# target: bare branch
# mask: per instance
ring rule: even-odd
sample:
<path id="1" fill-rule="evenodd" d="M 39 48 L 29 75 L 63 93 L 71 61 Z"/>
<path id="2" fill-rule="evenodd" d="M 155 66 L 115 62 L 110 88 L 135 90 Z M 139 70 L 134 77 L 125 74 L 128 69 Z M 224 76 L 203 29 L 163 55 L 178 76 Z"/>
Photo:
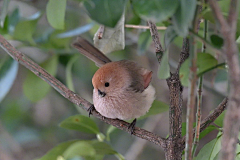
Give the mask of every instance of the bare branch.
<path id="1" fill-rule="evenodd" d="M 212 113 L 207 116 L 201 123 L 200 128 L 200 132 L 204 131 L 207 127 L 217 119 L 226 108 L 227 107 L 228 99 L 229 98 L 225 98 Z M 184 148 L 185 142 L 186 136 L 185 135 L 182 139 L 182 144 Z M 194 131 L 193 138 L 195 135 L 195 128 Z"/>
<path id="2" fill-rule="evenodd" d="M 52 76 L 37 64 L 30 59 L 19 51 L 14 48 L 10 43 L 5 40 L 3 36 L 0 35 L 0 46 L 14 59 L 31 71 L 36 75 L 45 81 L 67 99 L 73 103 L 81 107 L 86 110 L 92 105 L 92 104 L 81 97 L 67 88 L 67 87 L 58 80 Z M 138 137 L 149 141 L 155 144 L 161 146 L 164 150 L 166 147 L 166 139 L 162 138 L 159 136 L 153 133 L 147 131 L 143 129 L 136 127 L 135 128 L 133 135 L 137 136 Z M 116 119 L 112 119 L 104 117 L 97 112 L 98 111 L 93 111 L 93 116 L 94 116 L 106 123 L 114 126 L 122 130 L 129 132 L 128 125 L 129 127 L 129 123 L 126 122 L 121 120 Z"/>
<path id="3" fill-rule="evenodd" d="M 209 3 L 210 5 L 216 20 L 220 23 L 221 27 L 221 29 L 228 29 L 229 27 L 224 17 L 221 12 L 221 10 L 217 2 L 217 0 L 209 0 Z"/>
<path id="4" fill-rule="evenodd" d="M 228 21 L 230 28 L 231 26 L 231 31 L 235 33 L 236 31 L 237 24 L 238 10 L 238 0 L 231 0 L 230 5 L 230 7 L 228 17 Z"/>
<path id="5" fill-rule="evenodd" d="M 157 58 L 159 63 L 161 63 L 161 61 L 164 51 L 160 42 L 160 40 L 157 29 L 156 24 L 150 21 L 148 21 L 149 26 L 152 38 L 155 45 L 156 51 L 155 50 Z"/>
<path id="6" fill-rule="evenodd" d="M 176 73 L 179 74 L 179 71 L 182 64 L 189 56 L 189 39 L 188 38 L 184 38 L 183 40 L 182 49 L 180 55 L 179 63 L 177 69 Z"/>

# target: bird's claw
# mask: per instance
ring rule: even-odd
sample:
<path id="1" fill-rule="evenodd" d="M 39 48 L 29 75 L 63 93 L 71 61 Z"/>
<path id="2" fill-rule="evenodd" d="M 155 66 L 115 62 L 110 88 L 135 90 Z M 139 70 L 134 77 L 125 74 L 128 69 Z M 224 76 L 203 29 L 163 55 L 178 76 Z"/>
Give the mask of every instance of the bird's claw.
<path id="1" fill-rule="evenodd" d="M 134 132 L 135 127 L 136 123 L 136 120 L 137 122 L 136 117 L 130 124 L 128 127 L 128 129 L 130 130 L 131 136 Z"/>
<path id="2" fill-rule="evenodd" d="M 89 118 L 90 116 L 93 112 L 95 109 L 94 105 L 91 105 L 87 110 L 89 113 Z"/>

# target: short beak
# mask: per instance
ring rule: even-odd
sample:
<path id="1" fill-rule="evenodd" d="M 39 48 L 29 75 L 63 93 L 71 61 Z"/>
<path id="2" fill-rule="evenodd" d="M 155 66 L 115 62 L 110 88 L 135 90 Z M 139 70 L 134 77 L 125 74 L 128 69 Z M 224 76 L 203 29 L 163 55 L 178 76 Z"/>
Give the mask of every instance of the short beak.
<path id="1" fill-rule="evenodd" d="M 98 95 L 101 95 L 99 96 L 104 97 L 106 94 L 107 93 L 100 91 L 98 88 Z"/>

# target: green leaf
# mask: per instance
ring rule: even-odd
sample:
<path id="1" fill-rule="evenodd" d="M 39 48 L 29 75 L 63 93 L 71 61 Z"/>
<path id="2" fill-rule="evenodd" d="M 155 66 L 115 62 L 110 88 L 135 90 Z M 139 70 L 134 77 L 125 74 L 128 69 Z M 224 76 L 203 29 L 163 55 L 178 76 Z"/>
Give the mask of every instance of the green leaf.
<path id="1" fill-rule="evenodd" d="M 105 155 L 110 155 L 118 153 L 114 150 L 114 148 L 113 150 L 111 146 L 104 142 L 95 141 L 91 141 L 91 145 L 92 145 L 96 152 L 96 154 Z"/>
<path id="2" fill-rule="evenodd" d="M 50 89 L 51 88 L 49 84 L 41 79 L 31 72 L 29 71 L 27 76 L 24 82 L 23 87 L 23 91 L 27 98 L 32 101 L 35 102 L 39 101 L 40 100 L 46 96 Z M 55 55 L 50 58 L 40 65 L 48 72 L 48 73 L 54 76 L 55 76 L 57 70 L 58 60 L 58 56 Z"/>
<path id="3" fill-rule="evenodd" d="M 99 132 L 99 130 L 96 124 L 93 120 L 88 117 L 81 115 L 76 115 L 69 117 L 60 123 L 60 127 L 73 130 L 80 131 L 85 133 L 98 134 Z"/>
<path id="4" fill-rule="evenodd" d="M 216 83 L 223 82 L 228 80 L 228 74 L 226 69 L 222 70 L 224 69 L 219 69 L 216 74 L 215 79 L 215 81 Z"/>
<path id="5" fill-rule="evenodd" d="M 216 155 L 213 160 L 219 160 L 220 158 L 220 150 Z"/>
<path id="6" fill-rule="evenodd" d="M 2 5 L 1 3 L 1 8 L 0 12 L 1 10 L 0 15 L 0 24 L 5 24 L 6 22 L 5 23 L 8 11 L 8 8 L 10 0 L 3 0 Z"/>
<path id="7" fill-rule="evenodd" d="M 219 36 L 214 34 L 210 36 L 210 39 L 212 43 L 215 47 L 220 48 L 223 46 L 224 42 L 223 38 L 222 38 Z"/>
<path id="8" fill-rule="evenodd" d="M 66 1 L 67 0 L 49 0 L 47 5 L 46 12 L 48 21 L 53 28 L 62 30 L 63 28 L 64 30 L 65 24 L 64 20 L 65 18 Z"/>
<path id="9" fill-rule="evenodd" d="M 217 130 L 219 128 L 215 127 L 217 126 L 209 125 L 205 130 L 201 132 L 199 138 L 200 140 L 204 137 L 209 133 L 213 131 L 213 130 Z"/>
<path id="10" fill-rule="evenodd" d="M 46 154 L 42 157 L 36 160 L 57 160 L 57 158 L 63 154 L 63 153 L 68 147 L 78 141 L 76 140 L 72 141 L 70 141 L 62 143 L 54 147 L 54 148 L 47 152 L 47 154 Z"/>
<path id="11" fill-rule="evenodd" d="M 217 61 L 211 54 L 207 53 L 198 53 L 197 58 L 197 63 L 198 69 L 197 74 L 199 75 L 216 68 L 217 67 L 218 67 Z M 188 82 L 189 72 L 189 64 L 190 62 L 188 58 L 181 66 L 179 73 L 181 82 L 183 86 L 188 86 Z"/>
<path id="12" fill-rule="evenodd" d="M 107 137 L 107 141 L 110 141 L 110 134 L 114 132 L 117 128 L 111 125 L 110 125 L 107 130 L 106 135 Z"/>
<path id="13" fill-rule="evenodd" d="M 200 140 L 204 137 L 209 133 L 213 131 L 214 130 L 218 129 L 218 128 L 212 125 L 209 125 L 205 130 L 201 132 L 199 138 Z M 182 125 L 182 136 L 185 136 L 186 134 L 186 122 L 183 122 Z M 196 125 L 196 124 L 195 121 L 193 126 L 195 129 Z"/>
<path id="14" fill-rule="evenodd" d="M 190 62 L 188 58 L 187 61 L 186 59 L 184 63 L 182 63 L 182 64 L 179 71 L 179 75 L 181 82 L 182 85 L 184 86 L 188 86 L 189 71 Z"/>
<path id="15" fill-rule="evenodd" d="M 121 17 L 123 13 L 125 6 L 126 0 L 87 0 L 89 1 L 84 1 L 84 5 L 87 10 L 90 17 L 97 22 L 106 26 L 114 28 L 117 23 Z"/>
<path id="16" fill-rule="evenodd" d="M 94 41 L 94 46 L 104 53 L 104 54 L 108 54 L 114 52 L 114 51 L 123 50 L 125 47 L 125 34 L 124 30 L 125 20 L 125 14 L 122 15 L 122 16 L 115 27 L 114 28 L 104 27 L 104 31 L 102 35 L 102 37 L 100 40 L 98 37 L 99 29 L 95 34 L 93 39 Z"/>
<path id="17" fill-rule="evenodd" d="M 217 155 L 221 148 L 221 143 L 222 135 L 219 135 L 219 136 L 208 143 L 201 149 L 197 156 L 195 160 L 210 160 L 215 159 L 213 158 Z"/>
<path id="18" fill-rule="evenodd" d="M 101 155 L 113 155 L 113 154 L 120 160 L 124 160 L 124 158 L 121 154 L 117 152 L 113 149 L 112 148 L 111 146 L 104 142 L 95 141 L 91 141 L 91 143 L 96 152 L 96 154 Z"/>
<path id="19" fill-rule="evenodd" d="M 96 152 L 94 148 L 91 144 L 90 141 L 80 141 L 76 142 L 72 144 L 64 151 L 63 156 L 66 159 L 70 159 L 76 157 L 74 156 L 79 156 L 83 157 L 88 156 L 93 156 L 97 153 Z"/>
<path id="20" fill-rule="evenodd" d="M 15 27 L 14 34 L 13 32 L 13 37 L 19 40 L 23 41 L 27 41 L 32 44 L 34 44 L 35 43 L 33 39 L 33 35 L 36 29 L 37 24 L 39 19 L 40 19 L 41 15 L 41 12 L 38 12 L 36 13 L 30 17 L 26 19 L 22 20 L 18 23 L 17 24 Z"/>
<path id="21" fill-rule="evenodd" d="M 98 141 L 103 142 L 105 140 L 106 136 L 102 133 L 99 132 L 96 136 L 98 140 Z"/>
<path id="22" fill-rule="evenodd" d="M 177 37 L 177 33 L 175 31 L 173 26 L 169 26 L 165 32 L 164 36 L 165 50 L 169 49 L 168 48 L 168 47 L 173 40 Z"/>
<path id="23" fill-rule="evenodd" d="M 20 9 L 16 8 L 9 17 L 9 24 L 8 29 L 10 33 L 13 33 L 14 31 L 15 26 L 17 25 L 20 19 L 20 15 L 19 10 Z"/>
<path id="24" fill-rule="evenodd" d="M 175 13 L 172 18 L 173 25 L 175 29 L 176 32 L 179 36 L 186 37 L 188 33 L 188 29 L 193 19 L 195 13 L 196 5 L 197 5 L 196 0 L 181 0 L 179 5 Z"/>
<path id="25" fill-rule="evenodd" d="M 73 65 L 79 58 L 79 54 L 72 56 L 68 63 L 67 62 L 66 71 L 66 82 L 67 86 L 70 90 L 75 91 L 72 78 L 72 69 Z"/>
<path id="26" fill-rule="evenodd" d="M 155 99 L 152 105 L 152 106 L 147 113 L 139 118 L 137 119 L 143 119 L 148 117 L 152 115 L 154 115 L 165 112 L 169 110 L 169 105 L 164 102 L 156 100 Z"/>
<path id="27" fill-rule="evenodd" d="M 6 58 L 1 59 L 0 64 L 0 102 L 2 101 L 9 91 L 10 90 L 17 75 L 18 69 L 18 62 L 14 60 L 9 56 L 4 57 Z"/>
<path id="28" fill-rule="evenodd" d="M 135 12 L 143 19 L 147 21 L 151 20 L 155 22 L 160 22 L 166 20 L 174 14 L 176 10 L 179 5 L 179 1 L 177 0 L 159 0 L 155 1 L 151 0 L 152 1 L 146 0 L 133 0 L 132 2 Z"/>
<path id="29" fill-rule="evenodd" d="M 4 20 L 3 27 L 0 26 L 0 34 L 2 34 L 3 35 L 8 33 L 9 20 L 9 16 L 7 15 Z"/>
<path id="30" fill-rule="evenodd" d="M 67 37 L 69 38 L 59 38 L 58 35 L 61 35 L 59 34 L 66 32 L 63 30 L 57 30 L 53 31 L 48 39 L 47 43 L 49 43 L 50 40 L 51 45 L 55 48 L 64 49 L 64 48 L 68 48 L 69 46 L 69 45 L 71 38 Z"/>
<path id="31" fill-rule="evenodd" d="M 214 122 L 214 123 L 222 128 L 223 128 L 224 119 L 226 111 L 222 112 L 224 113 L 221 113 L 220 117 L 219 115 L 218 117 Z"/>
<path id="32" fill-rule="evenodd" d="M 182 125 L 182 136 L 185 136 L 186 134 L 186 129 L 187 128 L 186 124 L 187 126 L 186 122 L 183 122 Z M 194 121 L 193 125 L 193 129 L 196 125 L 196 124 Z"/>
<path id="33" fill-rule="evenodd" d="M 198 69 L 197 74 L 198 74 L 207 70 L 210 68 L 212 68 L 212 67 L 217 65 L 218 63 L 218 62 L 211 54 L 205 53 L 198 53 L 197 56 L 197 63 Z"/>
<path id="34" fill-rule="evenodd" d="M 151 35 L 149 31 L 144 31 L 146 32 L 142 32 L 139 34 L 138 43 L 138 54 L 140 55 L 144 55 L 146 51 L 150 46 L 152 41 Z"/>
<path id="35" fill-rule="evenodd" d="M 237 145 L 236 154 L 237 152 L 236 159 L 239 160 L 240 160 L 240 145 L 238 143 Z M 239 141 L 240 138 L 240 134 L 239 132 L 238 139 Z"/>
<path id="36" fill-rule="evenodd" d="M 166 52 L 162 54 L 164 55 L 163 56 L 160 64 L 158 70 L 158 77 L 161 79 L 166 79 L 170 77 L 170 69 L 168 61 L 168 53 Z"/>

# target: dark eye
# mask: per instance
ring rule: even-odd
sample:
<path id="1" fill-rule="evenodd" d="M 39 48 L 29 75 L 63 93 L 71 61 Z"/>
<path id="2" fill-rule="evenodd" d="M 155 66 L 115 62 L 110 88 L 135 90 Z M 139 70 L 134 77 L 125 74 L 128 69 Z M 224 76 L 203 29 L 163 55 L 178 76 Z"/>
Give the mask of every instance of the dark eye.
<path id="1" fill-rule="evenodd" d="M 109 87 L 109 82 L 106 82 L 105 85 L 105 87 Z"/>

